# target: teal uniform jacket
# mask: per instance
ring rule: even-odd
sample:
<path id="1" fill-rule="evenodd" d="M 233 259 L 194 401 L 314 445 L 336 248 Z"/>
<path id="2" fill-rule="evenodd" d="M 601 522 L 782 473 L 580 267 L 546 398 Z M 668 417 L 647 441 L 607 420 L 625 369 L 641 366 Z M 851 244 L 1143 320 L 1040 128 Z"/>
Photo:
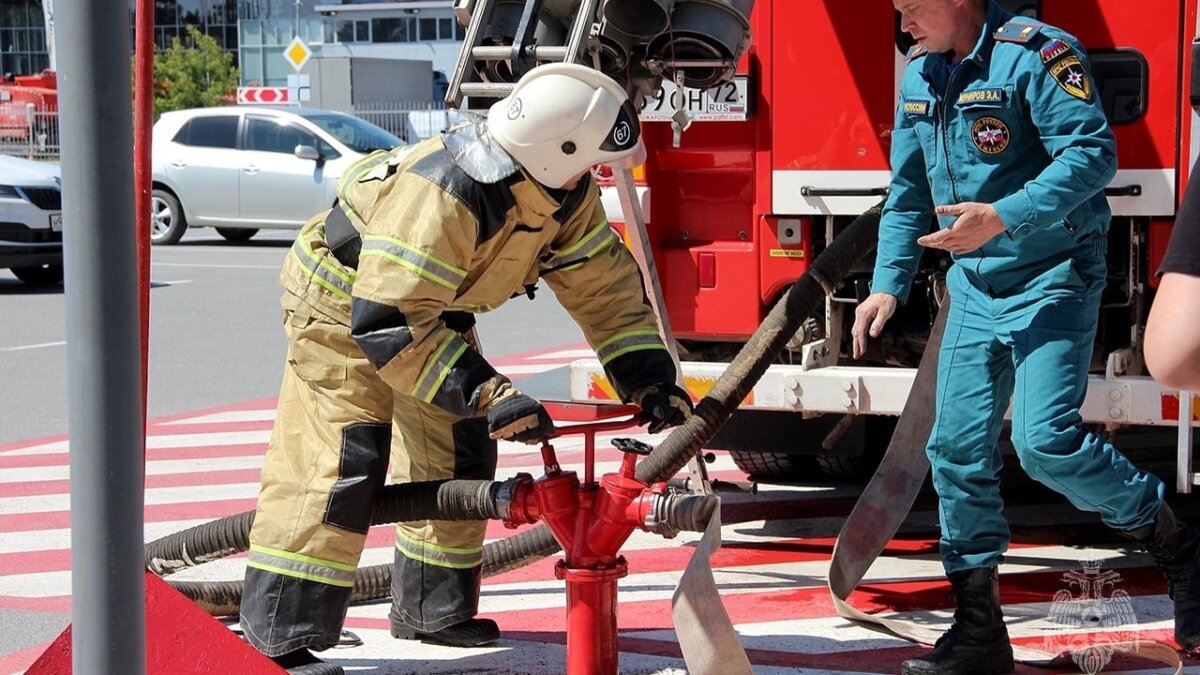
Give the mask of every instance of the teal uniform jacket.
<path id="1" fill-rule="evenodd" d="M 915 240 L 927 233 L 935 205 L 977 202 L 993 204 L 1008 231 L 976 251 L 954 258 L 976 285 L 1002 294 L 1052 267 L 1087 234 L 1106 234 L 1111 216 L 1103 191 L 1116 172 L 1115 142 L 1093 85 L 1085 53 L 1073 37 L 1058 29 L 1013 15 L 992 2 L 983 32 L 973 52 L 951 72 L 944 54 L 930 54 L 914 47 L 903 80 L 892 140 L 893 183 L 883 214 L 872 290 L 906 299 L 922 250 Z M 940 227 L 951 227 L 955 217 L 941 217 Z"/>

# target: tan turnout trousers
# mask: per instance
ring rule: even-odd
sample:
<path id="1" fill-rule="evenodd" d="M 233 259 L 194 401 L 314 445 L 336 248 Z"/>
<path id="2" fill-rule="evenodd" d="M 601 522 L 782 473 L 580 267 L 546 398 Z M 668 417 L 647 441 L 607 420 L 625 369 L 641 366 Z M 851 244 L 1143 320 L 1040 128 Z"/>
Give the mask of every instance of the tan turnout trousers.
<path id="1" fill-rule="evenodd" d="M 390 456 L 394 483 L 452 478 L 493 478 L 497 451 L 482 419 L 464 419 L 410 396 L 395 394 L 364 356 L 344 324 L 289 292 L 283 297 L 288 353 L 275 422 L 264 465 L 242 606 L 242 626 L 249 642 L 271 657 L 301 648 L 326 649 L 338 642 L 371 515 L 371 506 L 383 482 Z M 485 523 L 423 521 L 397 524 L 392 619 L 423 631 L 435 631 L 476 615 Z"/>

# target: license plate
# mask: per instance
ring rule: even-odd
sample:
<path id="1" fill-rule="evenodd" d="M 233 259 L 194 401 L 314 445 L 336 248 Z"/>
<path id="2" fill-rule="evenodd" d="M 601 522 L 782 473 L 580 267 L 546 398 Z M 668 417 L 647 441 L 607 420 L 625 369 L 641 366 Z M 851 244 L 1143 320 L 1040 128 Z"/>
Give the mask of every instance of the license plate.
<path id="1" fill-rule="evenodd" d="M 678 88 L 669 80 L 663 79 L 661 96 L 654 98 L 648 98 L 640 114 L 641 120 L 647 122 L 670 121 L 673 115 L 682 107 L 694 121 L 744 121 L 748 119 L 748 76 L 739 75 L 729 82 L 708 89 Z"/>
<path id="2" fill-rule="evenodd" d="M 50 227 L 52 231 L 62 231 L 62 214 L 51 214 L 49 218 Z"/>

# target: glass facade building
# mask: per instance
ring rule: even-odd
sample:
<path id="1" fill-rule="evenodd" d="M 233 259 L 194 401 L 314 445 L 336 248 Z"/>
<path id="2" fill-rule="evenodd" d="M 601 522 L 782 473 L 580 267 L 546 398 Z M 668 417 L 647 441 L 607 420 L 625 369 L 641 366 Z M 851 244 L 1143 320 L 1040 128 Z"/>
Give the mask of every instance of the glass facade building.
<path id="1" fill-rule="evenodd" d="M 49 67 L 49 56 L 45 38 L 46 34 L 41 2 L 37 0 L 0 0 L 0 75 L 7 74 L 21 75 L 35 74 Z"/>
<path id="2" fill-rule="evenodd" d="M 186 26 L 193 25 L 214 39 L 223 49 L 236 53 L 237 47 L 237 23 L 239 16 L 239 0 L 155 0 L 155 39 L 156 49 L 163 50 L 169 48 L 175 38 L 186 39 L 187 35 Z M 130 0 L 131 25 L 132 27 L 135 2 Z"/>
<path id="3" fill-rule="evenodd" d="M 280 55 L 296 34 L 311 47 L 317 56 L 339 56 L 431 60 L 434 70 L 445 72 L 452 67 L 465 32 L 454 17 L 451 0 L 418 2 L 366 0 L 310 0 L 298 6 L 287 0 L 243 0 L 239 36 L 238 59 L 243 84 L 282 85 L 291 71 L 290 66 Z"/>
<path id="4" fill-rule="evenodd" d="M 293 0 L 241 0 L 239 12 L 240 19 L 237 52 L 237 62 L 241 71 L 242 84 L 267 85 L 283 85 L 292 68 L 282 56 L 285 47 L 298 35 L 315 52 L 325 43 L 328 28 L 320 15 L 316 12 L 314 0 L 308 0 L 298 3 Z"/>
<path id="5" fill-rule="evenodd" d="M 280 85 L 292 69 L 282 57 L 283 48 L 298 34 L 318 55 L 327 55 L 433 59 L 435 70 L 445 70 L 447 59 L 453 57 L 464 32 L 453 17 L 452 1 L 414 3 L 420 8 L 412 8 L 403 0 L 155 0 L 155 41 L 157 50 L 167 50 L 175 39 L 187 40 L 187 25 L 196 26 L 234 56 L 245 84 Z M 50 66 L 41 0 L 0 0 L 0 73 L 32 74 Z M 131 45 L 135 1 L 130 0 Z"/>
<path id="6" fill-rule="evenodd" d="M 155 0 L 155 43 L 158 50 L 168 49 L 175 38 L 187 39 L 187 25 L 193 25 L 216 40 L 219 45 L 236 56 L 238 44 L 238 23 L 241 7 L 262 4 L 251 0 Z M 46 40 L 46 29 L 42 2 L 38 0 L 0 0 L 0 73 L 34 74 L 50 66 L 50 58 Z M 135 1 L 129 0 L 130 14 L 130 40 L 132 45 Z M 312 0 L 307 3 L 311 10 Z"/>

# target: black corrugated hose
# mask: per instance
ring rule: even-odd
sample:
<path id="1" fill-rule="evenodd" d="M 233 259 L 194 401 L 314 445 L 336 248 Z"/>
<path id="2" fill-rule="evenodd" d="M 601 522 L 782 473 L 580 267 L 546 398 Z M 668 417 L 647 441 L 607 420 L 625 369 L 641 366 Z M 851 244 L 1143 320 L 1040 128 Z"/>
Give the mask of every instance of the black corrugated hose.
<path id="1" fill-rule="evenodd" d="M 709 393 L 697 405 L 693 417 L 670 433 L 647 457 L 637 464 L 636 477 L 646 483 L 669 480 L 702 448 L 711 440 L 782 351 L 788 341 L 849 272 L 876 246 L 882 203 L 856 218 L 816 257 L 806 273 L 794 283 L 739 352 Z M 489 576 L 516 569 L 558 552 L 560 548 L 546 525 L 542 524 L 537 527 L 485 545 L 483 576 Z"/>
<path id="2" fill-rule="evenodd" d="M 708 395 L 697 404 L 694 417 L 675 429 L 637 466 L 637 479 L 649 483 L 670 479 L 713 437 L 777 357 L 792 336 L 841 281 L 876 245 L 882 204 L 854 219 L 813 261 L 807 272 L 790 287 L 718 380 Z M 376 505 L 374 524 L 422 519 L 469 520 L 501 518 L 497 497 L 508 483 L 485 481 L 441 481 L 429 483 L 388 486 Z M 246 512 L 172 535 L 147 545 L 147 568 L 162 575 L 246 549 L 254 512 Z M 484 546 L 484 577 L 525 566 L 562 550 L 546 525 L 542 525 Z M 173 585 L 214 615 L 236 614 L 242 589 L 239 582 L 188 582 Z M 353 601 L 386 598 L 390 591 L 391 564 L 360 568 L 356 574 Z"/>
<path id="3" fill-rule="evenodd" d="M 429 519 L 454 520 L 479 520 L 498 519 L 506 515 L 498 509 L 505 508 L 515 483 L 515 478 L 501 483 L 488 480 L 444 480 L 385 486 L 374 504 L 372 523 L 379 524 Z M 146 568 L 161 576 L 240 552 L 248 550 L 250 529 L 256 512 L 248 511 L 177 532 L 147 544 L 145 550 Z"/>

